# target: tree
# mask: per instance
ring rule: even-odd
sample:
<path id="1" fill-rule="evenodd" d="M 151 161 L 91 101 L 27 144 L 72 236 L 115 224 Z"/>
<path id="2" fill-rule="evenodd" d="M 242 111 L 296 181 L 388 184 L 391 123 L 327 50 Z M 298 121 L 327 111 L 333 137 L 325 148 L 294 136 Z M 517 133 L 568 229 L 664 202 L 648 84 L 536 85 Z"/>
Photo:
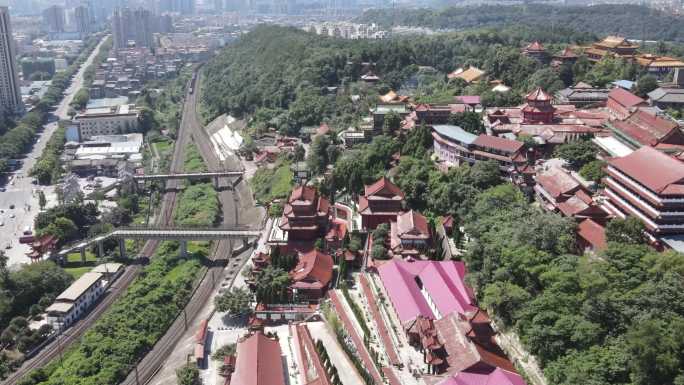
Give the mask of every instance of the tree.
<path id="1" fill-rule="evenodd" d="M 214 303 L 217 311 L 222 312 L 226 312 L 229 316 L 234 317 L 249 315 L 252 310 L 251 304 L 252 296 L 248 291 L 242 288 L 232 288 L 232 289 L 223 293 L 215 297 Z"/>
<path id="2" fill-rule="evenodd" d="M 303 161 L 305 158 L 305 148 L 300 144 L 299 144 L 295 147 L 294 152 L 294 161 L 296 162 Z"/>
<path id="3" fill-rule="evenodd" d="M 429 127 L 421 123 L 410 132 L 402 148 L 402 154 L 409 155 L 418 158 L 424 157 L 432 147 L 433 141 L 431 130 Z"/>
<path id="4" fill-rule="evenodd" d="M 328 148 L 331 144 L 327 136 L 317 136 L 314 140 L 310 148 L 307 160 L 307 164 L 312 172 L 318 174 L 323 172 L 326 168 L 329 162 L 328 153 Z"/>
<path id="5" fill-rule="evenodd" d="M 671 384 L 676 376 L 682 374 L 681 369 L 684 365 L 684 325 L 684 319 L 680 316 L 671 316 L 664 319 L 650 319 L 636 322 L 626 335 L 627 350 L 633 357 L 628 361 L 632 372 L 633 383 L 639 385 L 652 385 Z"/>
<path id="6" fill-rule="evenodd" d="M 382 131 L 384 135 L 391 135 L 399 129 L 401 124 L 401 117 L 396 111 L 391 111 L 384 116 Z"/>
<path id="7" fill-rule="evenodd" d="M 606 227 L 606 237 L 607 241 L 631 244 L 642 244 L 647 242 L 644 225 L 638 218 L 631 216 L 625 219 L 615 218 L 608 223 Z"/>
<path id="8" fill-rule="evenodd" d="M 564 159 L 575 169 L 579 169 L 586 164 L 594 160 L 597 152 L 596 148 L 590 140 L 580 140 L 561 145 L 557 147 L 554 153 L 554 156 Z"/>
<path id="9" fill-rule="evenodd" d="M 146 107 L 140 109 L 138 117 L 138 125 L 140 130 L 144 133 L 152 130 L 156 130 L 160 127 L 155 117 L 154 111 Z"/>
<path id="10" fill-rule="evenodd" d="M 600 160 L 594 160 L 587 163 L 580 168 L 579 173 L 582 177 L 588 180 L 598 183 L 607 175 L 604 169 L 605 165 L 605 162 Z"/>
<path id="11" fill-rule="evenodd" d="M 648 97 L 648 93 L 658 88 L 658 82 L 656 77 L 652 75 L 647 75 L 640 77 L 637 81 L 635 89 L 635 93 L 639 96 L 643 98 Z"/>
<path id="12" fill-rule="evenodd" d="M 176 370 L 177 384 L 180 385 L 201 385 L 199 374 L 199 370 L 196 364 L 192 363 L 184 365 L 184 366 Z"/>
<path id="13" fill-rule="evenodd" d="M 41 210 L 44 210 L 46 205 L 47 205 L 47 201 L 44 193 L 43 190 L 39 190 L 38 192 L 38 196 L 39 206 Z"/>
<path id="14" fill-rule="evenodd" d="M 556 92 L 564 88 L 566 84 L 564 82 L 559 76 L 559 73 L 554 69 L 550 67 L 546 67 L 536 71 L 528 80 L 529 85 L 528 89 L 535 89 L 540 87 L 552 95 Z"/>
<path id="15" fill-rule="evenodd" d="M 78 229 L 72 220 L 65 217 L 57 217 L 55 221 L 40 231 L 40 235 L 52 235 L 56 237 L 62 243 L 70 240 L 78 234 Z"/>
<path id="16" fill-rule="evenodd" d="M 454 114 L 449 118 L 449 123 L 460 127 L 466 131 L 473 134 L 477 135 L 485 133 L 485 129 L 484 124 L 481 117 L 478 113 L 470 111 Z"/>

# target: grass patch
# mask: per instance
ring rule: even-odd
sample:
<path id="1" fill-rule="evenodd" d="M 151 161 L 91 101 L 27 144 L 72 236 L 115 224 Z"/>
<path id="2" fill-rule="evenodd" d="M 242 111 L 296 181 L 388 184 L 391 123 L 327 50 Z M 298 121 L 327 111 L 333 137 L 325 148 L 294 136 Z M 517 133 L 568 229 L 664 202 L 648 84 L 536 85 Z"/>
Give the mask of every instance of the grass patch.
<path id="1" fill-rule="evenodd" d="M 66 263 L 70 264 L 81 264 L 82 262 L 80 251 L 76 253 L 72 253 L 67 255 Z M 97 258 L 95 254 L 89 250 L 86 250 L 85 254 L 86 258 L 86 263 L 93 263 L 93 264 L 97 262 Z"/>
<path id="2" fill-rule="evenodd" d="M 186 146 L 185 153 L 184 168 L 185 172 L 194 173 L 207 172 L 208 169 L 197 147 L 194 143 L 191 143 Z"/>
<path id="3" fill-rule="evenodd" d="M 219 214 L 219 206 L 218 195 L 211 183 L 203 183 L 189 186 L 183 192 L 177 208 L 175 212 L 175 221 L 177 225 L 194 226 L 211 226 L 217 221 Z"/>
<path id="4" fill-rule="evenodd" d="M 65 268 L 64 270 L 76 280 L 77 279 L 79 278 L 84 274 L 92 270 L 94 268 L 91 266 L 84 266 L 82 267 L 77 267 Z"/>
<path id="5" fill-rule="evenodd" d="M 250 185 L 254 193 L 257 200 L 262 203 L 269 202 L 277 198 L 286 198 L 290 192 L 294 184 L 292 171 L 290 169 L 290 163 L 282 160 L 277 163 L 276 167 L 272 169 L 264 168 L 259 168 L 250 181 Z"/>

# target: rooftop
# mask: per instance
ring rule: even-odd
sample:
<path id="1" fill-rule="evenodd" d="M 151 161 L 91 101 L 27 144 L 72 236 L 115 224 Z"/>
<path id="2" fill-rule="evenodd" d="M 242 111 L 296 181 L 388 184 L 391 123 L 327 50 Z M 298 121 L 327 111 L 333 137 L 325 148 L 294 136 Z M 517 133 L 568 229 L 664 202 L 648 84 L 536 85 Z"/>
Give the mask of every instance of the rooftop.
<path id="1" fill-rule="evenodd" d="M 473 292 L 465 283 L 464 279 L 466 271 L 465 263 L 458 261 L 414 261 L 392 260 L 380 266 L 379 271 L 380 277 L 401 322 L 405 324 L 420 316 L 432 319 L 437 319 L 455 311 L 461 313 L 475 310 Z M 433 304 L 434 308 L 429 304 Z"/>
<path id="2" fill-rule="evenodd" d="M 620 87 L 617 87 L 612 89 L 608 95 L 608 99 L 612 99 L 621 105 L 625 107 L 634 107 L 646 103 L 643 99 Z"/>
<path id="3" fill-rule="evenodd" d="M 55 299 L 58 301 L 69 301 L 74 302 L 90 288 L 98 282 L 102 278 L 102 274 L 95 272 L 87 272 L 80 277 L 74 282 L 64 291 Z"/>
<path id="4" fill-rule="evenodd" d="M 618 120 L 610 122 L 614 127 L 643 145 L 654 146 L 666 139 L 672 134 L 676 134 L 679 129 L 678 124 L 673 121 L 641 110 L 637 110 L 624 120 Z"/>
<path id="5" fill-rule="evenodd" d="M 473 143 L 477 139 L 477 135 L 472 134 L 466 131 L 459 126 L 451 125 L 434 125 L 433 128 L 439 135 L 468 145 Z"/>
<path id="6" fill-rule="evenodd" d="M 499 368 L 497 368 L 489 374 L 465 371 L 459 372 L 443 381 L 438 383 L 438 385 L 524 385 L 526 384 L 523 378 L 518 374 Z"/>
<path id="7" fill-rule="evenodd" d="M 519 151 L 524 145 L 524 143 L 516 140 L 513 140 L 485 134 L 480 134 L 472 144 L 479 146 L 497 150 L 510 153 L 515 153 Z"/>
<path id="8" fill-rule="evenodd" d="M 282 363 L 280 346 L 279 342 L 266 336 L 261 332 L 257 332 L 237 343 L 235 370 L 232 375 L 230 385 L 285 385 Z"/>
<path id="9" fill-rule="evenodd" d="M 608 161 L 608 164 L 645 186 L 653 192 L 666 194 L 678 188 L 673 185 L 679 185 L 684 179 L 684 164 L 681 162 L 653 148 L 645 146 L 622 158 L 615 158 Z M 653 165 L 658 165 L 658 167 L 653 167 Z"/>

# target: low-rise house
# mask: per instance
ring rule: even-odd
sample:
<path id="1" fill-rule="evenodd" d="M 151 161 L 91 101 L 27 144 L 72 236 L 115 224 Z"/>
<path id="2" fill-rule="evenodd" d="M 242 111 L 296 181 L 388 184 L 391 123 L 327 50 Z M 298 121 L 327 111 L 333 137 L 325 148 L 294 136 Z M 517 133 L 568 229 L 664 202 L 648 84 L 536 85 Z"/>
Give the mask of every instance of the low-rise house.
<path id="1" fill-rule="evenodd" d="M 558 104 L 571 104 L 578 108 L 601 106 L 605 106 L 610 89 L 604 88 L 595 88 L 585 83 L 581 82 L 573 86 L 558 91 L 555 95 L 555 99 Z"/>
<path id="2" fill-rule="evenodd" d="M 403 258 L 419 258 L 424 257 L 426 253 L 432 245 L 433 235 L 426 218 L 421 214 L 413 210 L 411 210 L 397 216 L 395 221 L 391 222 L 390 227 L 390 251 L 392 255 L 399 256 Z"/>
<path id="3" fill-rule="evenodd" d="M 612 89 L 608 95 L 606 105 L 609 111 L 618 119 L 623 119 L 627 117 L 638 107 L 646 107 L 648 104 L 645 100 L 630 92 L 618 87 Z"/>
<path id="4" fill-rule="evenodd" d="M 315 249 L 301 255 L 296 266 L 290 273 L 292 283 L 291 288 L 296 299 L 302 301 L 316 301 L 324 296 L 332 277 L 334 261 L 330 255 Z"/>
<path id="5" fill-rule="evenodd" d="M 460 68 L 448 74 L 447 77 L 449 80 L 456 79 L 460 79 L 464 81 L 469 84 L 478 82 L 484 79 L 486 72 L 476 67 L 472 66 L 466 69 Z"/>
<path id="6" fill-rule="evenodd" d="M 280 345 L 277 339 L 266 336 L 260 330 L 250 335 L 239 340 L 237 344 L 236 350 L 235 371 L 231 374 L 230 385 L 285 385 L 284 367 L 282 361 Z"/>
<path id="7" fill-rule="evenodd" d="M 433 128 L 433 146 L 438 159 L 444 167 L 458 166 L 464 162 L 471 164 L 481 161 L 496 161 L 504 172 L 513 172 L 516 165 L 520 166 L 526 163 L 524 142 L 484 134 L 476 135 L 469 133 L 457 126 L 437 125 Z"/>
<path id="8" fill-rule="evenodd" d="M 498 367 L 490 373 L 484 373 L 477 371 L 473 371 L 467 370 L 457 373 L 441 382 L 437 385 L 525 385 L 526 383 L 522 377 L 516 373 Z"/>
<path id="9" fill-rule="evenodd" d="M 359 201 L 358 210 L 362 217 L 362 228 L 365 230 L 372 230 L 382 223 L 390 223 L 395 220 L 400 213 L 404 211 L 405 195 L 401 190 L 386 177 L 383 177 L 371 185 L 366 185 L 364 191 L 364 195 L 359 197 Z"/>
<path id="10" fill-rule="evenodd" d="M 637 149 L 644 146 L 649 146 L 670 154 L 678 154 L 684 151 L 684 135 L 678 123 L 666 117 L 658 116 L 644 110 L 639 109 L 633 112 L 624 119 L 611 120 L 607 122 L 606 126 L 610 129 L 613 136 L 619 141 L 632 149 Z"/>
<path id="11" fill-rule="evenodd" d="M 607 246 L 607 242 L 605 230 L 605 226 L 589 218 L 583 219 L 585 220 L 580 221 L 577 227 L 577 234 L 578 248 L 581 250 L 595 252 L 605 249 Z"/>
<path id="12" fill-rule="evenodd" d="M 74 121 L 78 124 L 79 136 L 81 141 L 87 140 L 94 136 L 103 135 L 118 135 L 133 132 L 138 129 L 138 124 L 139 112 L 134 105 L 119 105 L 119 106 L 108 108 L 101 108 L 89 109 L 82 113 L 75 116 Z"/>
<path id="13" fill-rule="evenodd" d="M 547 170 L 537 173 L 536 180 L 537 184 L 534 187 L 535 194 L 544 209 L 554 212 L 558 212 L 565 216 L 578 219 L 591 218 L 605 218 L 607 214 L 594 202 L 590 191 L 566 171 L 558 167 L 552 167 Z"/>
<path id="14" fill-rule="evenodd" d="M 106 288 L 102 283 L 103 275 L 95 272 L 87 272 L 80 277 L 58 296 L 53 304 L 46 309 L 48 324 L 52 325 L 53 329 L 67 328 L 86 313 L 89 309 L 99 298 Z"/>

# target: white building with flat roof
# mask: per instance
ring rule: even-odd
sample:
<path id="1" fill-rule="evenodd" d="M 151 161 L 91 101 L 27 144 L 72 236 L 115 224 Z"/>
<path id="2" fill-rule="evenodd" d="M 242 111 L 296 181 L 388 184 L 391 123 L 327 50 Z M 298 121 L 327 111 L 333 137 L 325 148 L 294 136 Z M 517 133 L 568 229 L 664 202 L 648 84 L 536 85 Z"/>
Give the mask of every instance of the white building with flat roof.
<path id="1" fill-rule="evenodd" d="M 74 121 L 78 124 L 79 138 L 82 141 L 88 140 L 94 136 L 105 135 L 118 135 L 133 132 L 138 129 L 138 122 L 139 112 L 134 105 L 125 104 L 116 106 L 88 109 L 83 113 L 75 116 Z"/>
<path id="2" fill-rule="evenodd" d="M 51 325 L 54 329 L 65 328 L 69 326 L 85 314 L 96 300 L 101 296 L 105 289 L 103 282 L 103 274 L 96 272 L 87 272 L 75 281 L 63 292 L 58 296 L 53 304 L 46 309 L 47 317 L 47 323 Z"/>

